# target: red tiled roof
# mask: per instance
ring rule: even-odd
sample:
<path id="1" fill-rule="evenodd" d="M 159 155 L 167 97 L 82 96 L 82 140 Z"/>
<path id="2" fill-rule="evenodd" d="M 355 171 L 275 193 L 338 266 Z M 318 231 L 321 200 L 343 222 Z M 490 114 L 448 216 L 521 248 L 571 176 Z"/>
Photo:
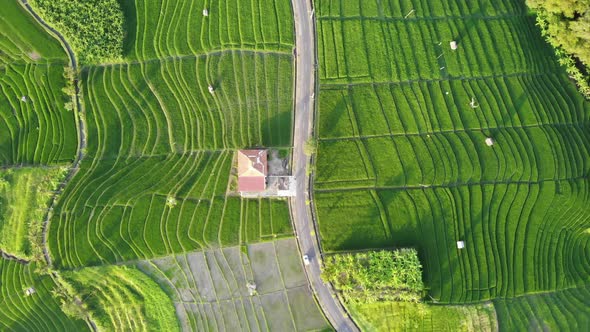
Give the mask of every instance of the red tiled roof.
<path id="1" fill-rule="evenodd" d="M 263 191 L 266 189 L 265 178 L 263 177 L 253 177 L 247 176 L 245 177 L 239 177 L 238 180 L 238 190 L 242 192 L 256 192 Z"/>
<path id="2" fill-rule="evenodd" d="M 267 150 L 238 150 L 238 191 L 253 192 L 264 191 L 266 187 L 265 182 L 265 178 L 267 174 Z"/>

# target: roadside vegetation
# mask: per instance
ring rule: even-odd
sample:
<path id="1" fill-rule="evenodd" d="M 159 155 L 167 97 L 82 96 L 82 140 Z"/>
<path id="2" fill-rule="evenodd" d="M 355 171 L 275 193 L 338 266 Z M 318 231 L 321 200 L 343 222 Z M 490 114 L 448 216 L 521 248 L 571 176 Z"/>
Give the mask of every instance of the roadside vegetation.
<path id="1" fill-rule="evenodd" d="M 322 278 L 333 285 L 342 296 L 346 302 L 359 303 L 370 303 L 382 301 L 396 301 L 417 302 L 421 300 L 424 295 L 424 285 L 422 281 L 422 268 L 415 249 L 399 249 L 391 251 L 374 251 L 350 254 L 336 254 L 325 257 L 322 274 Z"/>
<path id="2" fill-rule="evenodd" d="M 72 46 L 81 62 L 86 63 L 111 62 L 121 60 L 122 52 L 124 33 L 124 19 L 119 0 L 88 0 L 84 1 L 62 0 L 30 0 L 29 2 L 41 15 L 51 25 L 57 30 L 61 32 Z"/>

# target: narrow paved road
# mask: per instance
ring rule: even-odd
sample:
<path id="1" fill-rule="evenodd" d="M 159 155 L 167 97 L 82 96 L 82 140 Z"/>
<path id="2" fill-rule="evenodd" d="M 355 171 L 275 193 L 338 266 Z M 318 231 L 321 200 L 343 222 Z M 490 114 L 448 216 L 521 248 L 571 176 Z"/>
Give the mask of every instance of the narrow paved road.
<path id="1" fill-rule="evenodd" d="M 296 196 L 290 200 L 290 207 L 293 218 L 299 246 L 302 253 L 308 255 L 311 261 L 309 265 L 305 267 L 307 276 L 318 301 L 328 320 L 337 331 L 358 331 L 358 329 L 344 310 L 341 304 L 333 295 L 329 287 L 320 278 L 321 270 L 318 259 L 321 255 L 317 238 L 314 234 L 310 205 L 305 204 L 309 197 L 309 177 L 306 171 L 311 159 L 304 153 L 304 146 L 312 135 L 314 98 L 315 92 L 315 36 L 311 0 L 292 0 L 295 21 L 296 43 L 296 67 L 295 108 L 293 163 L 293 174 L 297 180 Z"/>

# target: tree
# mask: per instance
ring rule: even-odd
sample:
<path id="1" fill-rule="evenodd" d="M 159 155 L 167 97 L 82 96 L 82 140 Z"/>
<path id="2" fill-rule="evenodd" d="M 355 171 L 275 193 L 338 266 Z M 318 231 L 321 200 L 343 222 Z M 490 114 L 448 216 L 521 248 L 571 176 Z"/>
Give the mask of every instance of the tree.
<path id="1" fill-rule="evenodd" d="M 541 29 L 542 33 L 550 44 L 555 48 L 561 65 L 565 66 L 567 71 L 571 78 L 575 80 L 581 92 L 590 98 L 590 80 L 589 76 L 590 60 L 590 0 L 527 0 L 527 5 L 537 13 L 537 22 Z"/>

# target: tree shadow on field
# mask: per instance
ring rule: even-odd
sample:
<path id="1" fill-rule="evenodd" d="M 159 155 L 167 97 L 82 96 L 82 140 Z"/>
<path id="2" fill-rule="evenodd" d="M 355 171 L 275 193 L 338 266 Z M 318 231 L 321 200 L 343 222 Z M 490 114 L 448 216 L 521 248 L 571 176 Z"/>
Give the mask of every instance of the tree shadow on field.
<path id="1" fill-rule="evenodd" d="M 119 3 L 123 12 L 124 18 L 123 26 L 124 30 L 123 52 L 123 56 L 127 56 L 133 52 L 133 50 L 136 38 L 137 30 L 136 26 L 137 22 L 137 16 L 136 11 L 135 0 L 118 0 Z"/>
<path id="2" fill-rule="evenodd" d="M 261 135 L 262 133 L 261 141 L 263 146 L 272 147 L 290 147 L 291 144 L 293 113 L 274 109 L 269 111 L 274 113 L 271 117 L 259 124 L 261 127 Z M 264 112 L 260 109 L 253 109 L 249 111 Z"/>
<path id="3" fill-rule="evenodd" d="M 460 46 L 464 38 L 464 36 L 468 36 L 473 29 L 477 27 L 477 22 L 481 21 L 482 18 L 486 16 L 486 10 L 489 4 L 483 4 L 480 9 L 476 11 L 472 14 L 470 18 L 466 18 L 461 22 L 464 22 L 465 26 L 464 28 L 460 28 L 457 26 L 458 30 L 456 36 L 453 36 L 456 43 Z"/>
<path id="4" fill-rule="evenodd" d="M 332 136 L 339 136 L 337 130 L 337 126 L 343 116 L 348 117 L 348 107 L 352 107 L 351 103 L 350 98 L 351 91 L 345 90 L 340 91 L 340 97 L 338 101 L 332 109 L 326 110 L 323 111 L 320 116 L 321 125 L 319 126 L 326 132 L 323 134 L 332 134 Z M 320 101 L 320 108 L 322 106 Z"/>

